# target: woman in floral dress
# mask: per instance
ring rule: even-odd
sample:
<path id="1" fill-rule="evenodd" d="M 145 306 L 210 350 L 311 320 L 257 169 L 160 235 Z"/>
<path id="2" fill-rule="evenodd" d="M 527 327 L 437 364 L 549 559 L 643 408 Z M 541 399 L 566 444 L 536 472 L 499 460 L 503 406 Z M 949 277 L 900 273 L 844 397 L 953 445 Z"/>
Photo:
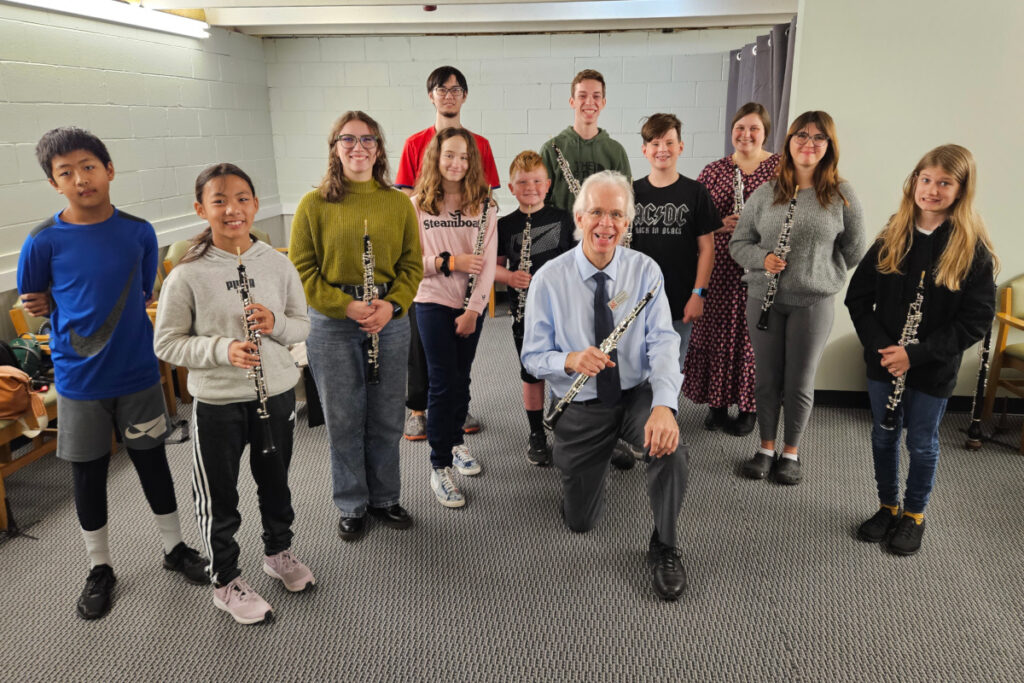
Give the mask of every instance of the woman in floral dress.
<path id="1" fill-rule="evenodd" d="M 780 157 L 761 148 L 771 129 L 770 117 L 762 105 L 751 101 L 739 108 L 732 120 L 732 142 L 736 152 L 706 166 L 696 179 L 708 188 L 720 216 L 724 216 L 722 227 L 714 232 L 715 264 L 711 277 L 703 316 L 695 322 L 684 368 L 683 394 L 696 404 L 708 404 L 710 409 L 704 423 L 706 430 L 723 429 L 733 435 L 742 436 L 752 432 L 756 418 L 754 353 L 748 336 L 746 316 L 747 289 L 741 282 L 743 270 L 729 255 L 729 242 L 739 218 L 734 206 L 736 167 L 741 170 L 744 201 L 763 183 L 774 177 Z M 739 408 L 738 418 L 731 421 L 727 410 L 734 404 Z"/>

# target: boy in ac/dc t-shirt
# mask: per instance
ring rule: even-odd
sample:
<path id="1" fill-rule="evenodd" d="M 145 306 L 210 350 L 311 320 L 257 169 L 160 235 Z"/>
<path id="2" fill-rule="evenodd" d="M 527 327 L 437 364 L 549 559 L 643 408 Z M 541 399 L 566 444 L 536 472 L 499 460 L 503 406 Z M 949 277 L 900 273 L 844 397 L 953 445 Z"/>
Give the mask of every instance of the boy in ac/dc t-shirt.
<path id="1" fill-rule="evenodd" d="M 518 154 L 510 166 L 510 190 L 519 203 L 519 208 L 499 220 L 498 266 L 494 278 L 510 287 L 510 311 L 513 316 L 512 333 L 518 356 L 523 346 L 524 324 L 520 310 L 520 297 L 524 305 L 526 292 L 531 278 L 544 263 L 574 247 L 572 215 L 553 206 L 544 206 L 544 199 L 551 183 L 541 157 L 531 149 Z M 521 365 L 522 390 L 523 400 L 530 426 L 529 446 L 526 457 L 531 464 L 545 466 L 550 463 L 550 452 L 543 426 L 544 383 L 527 372 Z M 530 270 L 520 270 L 525 227 L 528 221 L 530 225 Z"/>
<path id="2" fill-rule="evenodd" d="M 679 363 L 682 370 L 693 322 L 703 315 L 703 305 L 714 261 L 714 245 L 712 231 L 721 223 L 709 192 L 703 185 L 678 173 L 676 163 L 683 149 L 680 120 L 673 115 L 659 113 L 649 117 L 642 127 L 643 153 L 651 165 L 651 174 L 633 183 L 636 214 L 632 226 L 632 248 L 651 256 L 662 269 L 674 327 L 681 338 Z"/>

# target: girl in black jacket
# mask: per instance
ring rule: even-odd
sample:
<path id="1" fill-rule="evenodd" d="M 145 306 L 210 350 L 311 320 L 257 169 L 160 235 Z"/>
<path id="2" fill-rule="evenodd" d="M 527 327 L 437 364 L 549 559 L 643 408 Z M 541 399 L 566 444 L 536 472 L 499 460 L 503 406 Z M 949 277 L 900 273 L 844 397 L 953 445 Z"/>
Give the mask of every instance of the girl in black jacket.
<path id="1" fill-rule="evenodd" d="M 910 556 L 919 550 L 925 527 L 923 513 L 933 486 L 939 454 L 938 429 L 948 398 L 954 389 L 963 352 L 982 338 L 993 320 L 995 301 L 994 273 L 997 263 L 985 225 L 973 208 L 977 171 L 970 151 L 958 145 L 943 145 L 925 154 L 904 184 L 902 203 L 855 271 L 845 301 L 864 349 L 873 420 L 872 447 L 880 510 L 857 528 L 857 537 L 864 542 L 887 541 L 890 552 Z M 901 336 L 923 272 L 924 278 L 921 318 L 913 341 L 901 345 Z M 885 429 L 883 422 L 895 379 L 906 376 L 894 430 Z M 906 427 L 910 462 L 901 515 L 899 480 L 900 433 Z"/>

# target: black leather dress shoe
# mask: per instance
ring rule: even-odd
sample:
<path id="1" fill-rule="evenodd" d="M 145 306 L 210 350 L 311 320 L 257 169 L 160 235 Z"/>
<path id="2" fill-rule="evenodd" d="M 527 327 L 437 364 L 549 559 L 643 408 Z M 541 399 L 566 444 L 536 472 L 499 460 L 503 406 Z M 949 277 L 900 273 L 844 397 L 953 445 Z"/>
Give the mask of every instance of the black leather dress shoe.
<path id="1" fill-rule="evenodd" d="M 679 554 L 675 547 L 662 544 L 657 538 L 655 533 L 651 540 L 647 557 L 648 565 L 652 572 L 652 584 L 655 592 L 662 601 L 675 601 L 685 591 L 687 584 L 686 574 L 680 560 Z"/>
<path id="2" fill-rule="evenodd" d="M 412 526 L 412 519 L 408 512 L 398 504 L 384 508 L 370 506 L 366 509 L 370 515 L 385 525 L 393 529 L 406 529 Z"/>
<path id="3" fill-rule="evenodd" d="M 723 407 L 719 408 L 711 407 L 704 421 L 704 428 L 709 431 L 717 431 L 725 428 L 729 424 L 728 407 Z"/>
<path id="4" fill-rule="evenodd" d="M 625 441 L 620 441 L 612 452 L 611 463 L 615 468 L 625 471 L 633 468 L 638 454 L 633 453 L 631 448 Z"/>
<path id="5" fill-rule="evenodd" d="M 365 531 L 365 517 L 342 517 L 339 522 L 338 531 L 340 537 L 346 541 L 355 541 L 360 539 L 363 535 Z"/>

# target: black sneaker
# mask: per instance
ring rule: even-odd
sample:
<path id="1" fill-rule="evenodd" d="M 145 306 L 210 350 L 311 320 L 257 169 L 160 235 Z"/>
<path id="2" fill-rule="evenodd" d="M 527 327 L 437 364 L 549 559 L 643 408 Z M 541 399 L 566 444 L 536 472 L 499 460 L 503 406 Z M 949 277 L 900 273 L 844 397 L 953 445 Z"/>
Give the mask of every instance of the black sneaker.
<path id="1" fill-rule="evenodd" d="M 529 446 L 527 454 L 527 459 L 530 464 L 543 467 L 550 465 L 550 452 L 545 433 L 542 431 L 531 433 L 529 439 Z"/>
<path id="2" fill-rule="evenodd" d="M 881 507 L 873 516 L 858 526 L 856 533 L 857 538 L 863 542 L 872 543 L 878 543 L 883 541 L 895 527 L 899 519 L 899 515 L 893 512 L 887 508 Z"/>
<path id="3" fill-rule="evenodd" d="M 106 615 L 110 608 L 111 602 L 111 596 L 116 578 L 110 565 L 102 564 L 94 567 L 89 572 L 85 586 L 77 603 L 77 610 L 80 617 L 86 620 L 98 619 Z"/>
<path id="4" fill-rule="evenodd" d="M 168 570 L 180 572 L 190 583 L 197 585 L 207 585 L 210 581 L 207 571 L 209 561 L 202 557 L 196 550 L 189 547 L 184 542 L 180 542 L 171 552 L 164 555 L 163 567 Z"/>
<path id="5" fill-rule="evenodd" d="M 784 457 L 780 457 L 775 467 L 774 477 L 776 482 L 783 485 L 796 485 L 802 480 L 802 471 L 801 464 L 799 460 Z"/>
<path id="6" fill-rule="evenodd" d="M 888 550 L 898 555 L 907 556 L 913 555 L 919 551 L 925 529 L 925 520 L 918 525 L 914 519 L 904 514 L 900 516 L 899 521 L 895 524 L 895 529 L 889 539 L 887 546 Z"/>
<path id="7" fill-rule="evenodd" d="M 741 473 L 744 477 L 757 480 L 764 479 L 771 470 L 775 459 L 774 455 L 770 455 L 757 451 L 751 459 L 743 463 L 741 469 Z"/>
<path id="8" fill-rule="evenodd" d="M 648 565 L 652 573 L 652 584 L 655 592 L 662 601 L 674 601 L 683 593 L 687 585 L 686 573 L 681 563 L 679 553 L 675 547 L 666 545 L 659 542 L 656 530 L 651 539 L 647 556 Z"/>

